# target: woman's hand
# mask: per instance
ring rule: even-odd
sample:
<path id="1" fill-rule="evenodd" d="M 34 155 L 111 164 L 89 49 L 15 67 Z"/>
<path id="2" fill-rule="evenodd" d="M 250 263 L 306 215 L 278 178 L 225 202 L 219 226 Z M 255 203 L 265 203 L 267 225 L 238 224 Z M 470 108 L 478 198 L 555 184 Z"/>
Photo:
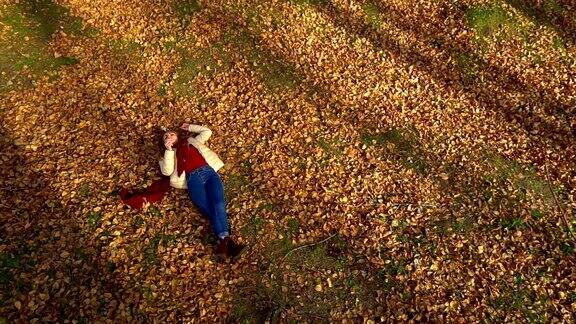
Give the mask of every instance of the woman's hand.
<path id="1" fill-rule="evenodd" d="M 182 130 L 189 131 L 189 126 L 191 125 L 187 123 L 183 123 L 180 127 Z"/>
<path id="2" fill-rule="evenodd" d="M 165 139 L 164 143 L 167 150 L 172 150 L 172 146 L 173 146 L 176 140 L 175 137 L 169 137 Z"/>

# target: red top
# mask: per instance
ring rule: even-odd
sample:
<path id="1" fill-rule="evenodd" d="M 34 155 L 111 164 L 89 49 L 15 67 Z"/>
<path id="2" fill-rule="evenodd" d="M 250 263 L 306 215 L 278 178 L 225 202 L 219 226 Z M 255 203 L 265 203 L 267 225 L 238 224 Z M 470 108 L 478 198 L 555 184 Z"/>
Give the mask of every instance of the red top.
<path id="1" fill-rule="evenodd" d="M 201 167 L 208 165 L 205 159 L 200 153 L 197 148 L 189 144 L 186 140 L 182 140 L 179 144 L 176 149 L 177 161 L 177 167 L 178 175 L 181 175 L 183 171 L 187 173 L 191 172 Z"/>

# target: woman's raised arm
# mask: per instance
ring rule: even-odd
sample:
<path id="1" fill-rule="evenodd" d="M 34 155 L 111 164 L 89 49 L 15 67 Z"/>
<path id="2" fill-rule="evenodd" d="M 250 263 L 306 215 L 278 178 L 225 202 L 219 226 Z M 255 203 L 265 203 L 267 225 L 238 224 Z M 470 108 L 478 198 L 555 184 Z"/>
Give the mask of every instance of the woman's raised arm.
<path id="1" fill-rule="evenodd" d="M 181 129 L 186 130 L 190 132 L 197 133 L 197 135 L 193 138 L 197 141 L 204 143 L 209 139 L 212 134 L 212 132 L 209 128 L 199 125 L 190 124 L 186 123 L 182 123 Z"/>

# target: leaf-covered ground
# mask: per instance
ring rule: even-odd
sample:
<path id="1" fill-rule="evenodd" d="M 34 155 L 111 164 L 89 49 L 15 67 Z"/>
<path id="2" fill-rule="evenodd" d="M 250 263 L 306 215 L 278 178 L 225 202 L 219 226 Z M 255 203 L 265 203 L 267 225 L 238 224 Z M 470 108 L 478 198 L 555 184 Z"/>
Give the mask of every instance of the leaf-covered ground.
<path id="1" fill-rule="evenodd" d="M 91 0 L 2 0 L 0 6 L 0 323 L 25 321 L 58 322 L 194 321 L 203 322 L 383 321 L 528 322 L 575 321 L 576 303 L 576 8 L 570 0 L 294 0 L 290 1 L 222 0 Z M 159 125 L 176 126 L 183 122 L 201 123 L 215 130 L 209 144 L 227 163 L 222 172 L 234 235 L 250 248 L 237 264 L 215 262 L 209 227 L 182 191 L 173 190 L 163 202 L 139 211 L 122 206 L 115 191 L 121 187 L 144 187 L 157 178 L 160 153 L 154 136 Z"/>

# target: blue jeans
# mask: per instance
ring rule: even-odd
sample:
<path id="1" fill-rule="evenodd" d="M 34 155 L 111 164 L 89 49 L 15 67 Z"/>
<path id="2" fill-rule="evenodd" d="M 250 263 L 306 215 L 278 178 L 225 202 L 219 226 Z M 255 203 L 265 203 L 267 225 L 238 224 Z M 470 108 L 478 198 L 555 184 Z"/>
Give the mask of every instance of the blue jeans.
<path id="1" fill-rule="evenodd" d="M 219 176 L 211 166 L 203 166 L 187 174 L 186 177 L 189 196 L 191 200 L 205 216 L 207 216 L 211 224 L 213 231 L 217 237 L 221 239 L 225 237 L 229 236 L 229 230 L 228 219 L 226 211 L 224 191 L 223 184 Z"/>

